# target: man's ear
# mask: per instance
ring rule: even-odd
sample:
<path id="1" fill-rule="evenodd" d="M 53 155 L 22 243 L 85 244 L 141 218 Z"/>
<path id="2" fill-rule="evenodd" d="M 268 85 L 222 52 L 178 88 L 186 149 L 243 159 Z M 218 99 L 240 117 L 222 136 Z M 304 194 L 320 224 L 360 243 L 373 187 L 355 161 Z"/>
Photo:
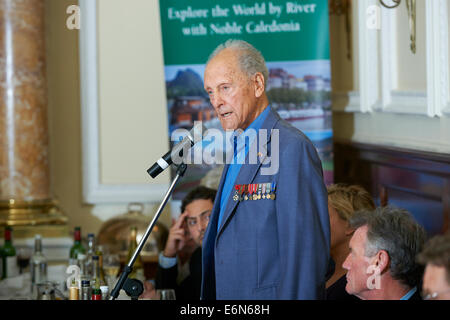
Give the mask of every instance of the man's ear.
<path id="1" fill-rule="evenodd" d="M 265 82 L 264 77 L 262 73 L 259 72 L 254 75 L 254 76 L 255 96 L 258 98 L 262 96 L 265 90 Z"/>
<path id="2" fill-rule="evenodd" d="M 379 269 L 381 274 L 388 270 L 390 262 L 390 258 L 388 252 L 384 250 L 380 250 L 377 254 L 376 257 L 376 261 L 375 263 L 376 265 Z"/>

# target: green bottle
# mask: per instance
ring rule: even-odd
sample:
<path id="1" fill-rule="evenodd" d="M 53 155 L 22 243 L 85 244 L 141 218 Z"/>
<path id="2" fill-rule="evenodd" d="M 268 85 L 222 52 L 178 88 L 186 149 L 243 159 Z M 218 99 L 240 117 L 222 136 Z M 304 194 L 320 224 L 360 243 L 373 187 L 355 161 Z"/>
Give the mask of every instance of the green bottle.
<path id="1" fill-rule="evenodd" d="M 0 280 L 3 279 L 3 251 L 1 245 L 0 248 Z"/>
<path id="2" fill-rule="evenodd" d="M 13 277 L 19 275 L 19 269 L 17 263 L 17 259 L 15 247 L 13 245 L 11 236 L 12 234 L 12 229 L 10 226 L 6 226 L 4 234 L 4 245 L 1 250 L 3 257 L 3 270 L 2 279 Z"/>
<path id="3" fill-rule="evenodd" d="M 79 253 L 85 254 L 86 250 L 81 241 L 81 227 L 75 227 L 74 236 L 74 243 L 70 250 L 70 260 L 73 262 L 70 264 L 76 264 L 76 260 L 78 256 Z"/>

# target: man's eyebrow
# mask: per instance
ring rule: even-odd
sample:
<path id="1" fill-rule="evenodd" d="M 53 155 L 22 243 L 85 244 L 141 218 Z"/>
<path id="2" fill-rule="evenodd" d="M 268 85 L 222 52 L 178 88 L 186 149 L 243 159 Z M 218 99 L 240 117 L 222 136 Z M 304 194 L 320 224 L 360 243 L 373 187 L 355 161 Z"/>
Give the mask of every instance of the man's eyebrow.
<path id="1" fill-rule="evenodd" d="M 212 212 L 212 209 L 207 209 L 209 210 L 203 211 L 203 212 L 198 215 L 201 216 L 202 216 L 208 213 Z"/>
<path id="2" fill-rule="evenodd" d="M 209 210 L 206 210 L 197 215 L 198 216 L 192 217 L 186 217 L 186 219 L 196 219 L 196 218 L 204 215 L 208 213 L 212 212 L 212 209 L 207 209 Z"/>

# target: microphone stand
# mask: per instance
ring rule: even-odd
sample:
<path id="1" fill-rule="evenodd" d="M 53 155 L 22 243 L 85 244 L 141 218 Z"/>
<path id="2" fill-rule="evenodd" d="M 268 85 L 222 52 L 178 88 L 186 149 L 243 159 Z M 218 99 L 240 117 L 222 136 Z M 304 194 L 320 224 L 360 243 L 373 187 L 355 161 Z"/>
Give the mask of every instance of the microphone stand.
<path id="1" fill-rule="evenodd" d="M 118 296 L 121 289 L 124 288 L 128 296 L 130 296 L 133 300 L 137 300 L 143 291 L 143 286 L 142 282 L 136 279 L 129 279 L 128 276 L 133 270 L 133 266 L 154 226 L 166 204 L 175 186 L 178 181 L 184 174 L 188 166 L 183 162 L 177 166 L 176 176 L 172 182 L 164 197 L 162 202 L 159 207 L 153 219 L 147 229 L 144 235 L 138 245 L 134 253 L 128 263 L 125 267 L 117 283 L 111 293 L 109 300 L 115 300 Z"/>

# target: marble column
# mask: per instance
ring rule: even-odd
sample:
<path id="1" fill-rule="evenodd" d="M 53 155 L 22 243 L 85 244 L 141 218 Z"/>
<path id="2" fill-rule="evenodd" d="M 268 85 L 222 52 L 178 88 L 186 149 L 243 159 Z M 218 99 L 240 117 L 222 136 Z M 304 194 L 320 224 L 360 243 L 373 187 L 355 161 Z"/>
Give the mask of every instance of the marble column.
<path id="1" fill-rule="evenodd" d="M 21 225 L 49 223 L 63 223 L 67 220 L 60 212 L 55 203 L 51 198 L 48 147 L 47 103 L 45 45 L 44 0 L 0 0 L 0 225 Z"/>

